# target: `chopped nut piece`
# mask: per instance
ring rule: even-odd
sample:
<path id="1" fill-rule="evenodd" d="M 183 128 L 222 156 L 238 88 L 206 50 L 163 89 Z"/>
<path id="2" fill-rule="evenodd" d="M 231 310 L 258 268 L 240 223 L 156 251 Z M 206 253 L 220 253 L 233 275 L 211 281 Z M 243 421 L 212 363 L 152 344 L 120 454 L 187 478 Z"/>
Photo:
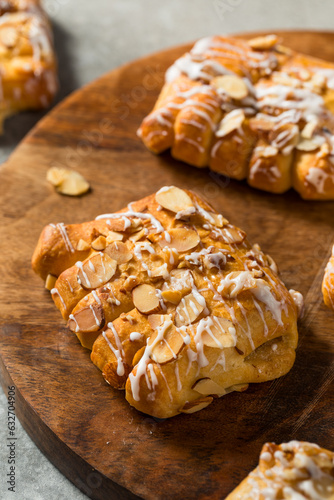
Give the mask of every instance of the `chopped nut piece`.
<path id="1" fill-rule="evenodd" d="M 226 394 L 226 393 L 225 389 L 209 378 L 204 378 L 197 381 L 192 388 L 194 390 L 205 396 L 212 395 L 222 396 Z"/>
<path id="2" fill-rule="evenodd" d="M 80 239 L 77 245 L 77 251 L 87 251 L 92 247 L 89 244 L 89 243 L 82 239 Z"/>
<path id="3" fill-rule="evenodd" d="M 209 347 L 218 348 L 223 348 L 232 347 L 236 345 L 236 330 L 232 322 L 227 319 L 222 317 L 212 316 L 212 324 L 210 324 L 202 334 L 202 340 L 203 344 Z"/>
<path id="4" fill-rule="evenodd" d="M 101 235 L 95 239 L 92 243 L 91 245 L 93 249 L 97 251 L 101 251 L 105 249 L 107 243 L 106 242 L 106 238 L 102 235 Z"/>
<path id="5" fill-rule="evenodd" d="M 199 244 L 200 240 L 198 233 L 194 230 L 186 228 L 178 228 L 169 229 L 169 236 L 167 241 L 164 236 L 159 240 L 159 244 L 162 248 L 165 247 L 174 248 L 178 252 L 186 252 L 191 249 L 195 247 Z"/>
<path id="6" fill-rule="evenodd" d="M 105 253 L 110 257 L 115 260 L 118 264 L 122 264 L 127 262 L 131 260 L 133 256 L 133 255 L 129 250 L 126 244 L 120 241 L 115 241 L 117 242 L 113 242 L 105 248 Z"/>
<path id="7" fill-rule="evenodd" d="M 90 289 L 94 289 L 99 287 L 105 284 L 112 278 L 116 271 L 117 262 L 104 253 L 97 253 L 82 262 L 77 262 L 76 266 L 79 268 L 78 273 L 78 280 L 81 285 L 85 288 Z"/>
<path id="8" fill-rule="evenodd" d="M 211 85 L 212 85 L 219 90 L 225 91 L 228 95 L 234 99 L 241 100 L 247 96 L 249 92 L 248 88 L 244 80 L 238 76 L 234 75 L 225 75 L 221 76 L 217 76 L 211 81 Z"/>
<path id="9" fill-rule="evenodd" d="M 257 50 L 267 50 L 271 49 L 277 44 L 279 40 L 277 36 L 273 34 L 272 35 L 260 36 L 249 40 L 248 43 L 252 49 Z"/>
<path id="10" fill-rule="evenodd" d="M 184 345 L 184 340 L 180 332 L 176 329 L 174 325 L 170 325 L 164 333 L 163 339 L 156 343 L 155 344 L 158 332 L 152 335 L 148 343 L 149 345 L 153 344 L 151 357 L 154 362 L 161 364 L 165 364 L 177 358 L 177 356 L 185 344 Z"/>
<path id="11" fill-rule="evenodd" d="M 162 291 L 161 296 L 162 297 L 164 301 L 171 302 L 171 303 L 176 305 L 180 302 L 182 298 L 182 294 L 181 291 L 177 290 L 170 290 L 172 289 L 168 290 Z"/>
<path id="12" fill-rule="evenodd" d="M 308 122 L 303 129 L 301 133 L 301 137 L 304 139 L 311 139 L 318 125 L 317 121 L 315 120 Z"/>
<path id="13" fill-rule="evenodd" d="M 97 331 L 102 328 L 103 328 L 105 321 L 104 313 L 102 307 L 99 305 L 91 305 L 79 310 L 71 315 L 69 320 L 68 325 L 71 331 L 76 332 L 93 332 Z"/>
<path id="14" fill-rule="evenodd" d="M 51 167 L 47 172 L 46 178 L 51 184 L 57 187 L 62 183 L 69 174 L 70 170 L 65 168 L 59 167 Z"/>
<path id="15" fill-rule="evenodd" d="M 151 285 L 147 284 L 142 284 L 133 289 L 132 293 L 133 303 L 140 313 L 145 314 L 151 314 L 157 312 L 161 307 L 159 299 L 156 293 L 156 289 Z"/>
<path id="16" fill-rule="evenodd" d="M 12 48 L 15 46 L 18 39 L 18 31 L 14 27 L 6 26 L 2 26 L 0 32 L 0 39 L 3 44 L 8 48 Z"/>
<path id="17" fill-rule="evenodd" d="M 57 277 L 50 274 L 48 274 L 45 283 L 45 288 L 50 291 L 51 290 L 55 287 L 55 284 L 57 280 Z"/>
<path id="18" fill-rule="evenodd" d="M 262 148 L 257 148 L 257 150 L 259 157 L 263 157 L 266 158 L 276 156 L 278 153 L 279 152 L 277 147 L 272 146 L 268 145 L 268 146 Z"/>
<path id="19" fill-rule="evenodd" d="M 135 232 L 132 236 L 129 237 L 129 240 L 135 243 L 146 236 L 146 232 L 145 228 L 144 228 L 139 231 Z"/>
<path id="20" fill-rule="evenodd" d="M 164 208 L 176 213 L 186 210 L 190 208 L 194 208 L 193 202 L 187 193 L 183 190 L 174 186 L 169 186 L 171 187 L 166 187 L 157 192 L 155 197 L 158 204 L 159 204 Z"/>
<path id="21" fill-rule="evenodd" d="M 216 132 L 216 137 L 223 137 L 227 135 L 233 131 L 241 127 L 245 119 L 245 115 L 243 109 L 237 109 L 232 111 L 225 115 L 225 116 L 220 123 Z"/>
<path id="22" fill-rule="evenodd" d="M 113 231 L 109 231 L 107 235 L 106 240 L 107 244 L 109 244 L 115 241 L 122 241 L 124 237 L 125 236 L 121 233 Z"/>
<path id="23" fill-rule="evenodd" d="M 205 300 L 200 294 L 196 294 L 196 298 L 192 292 L 183 298 L 177 307 L 175 313 L 175 323 L 177 327 L 190 324 L 194 322 L 203 311 L 205 307 Z"/>
<path id="24" fill-rule="evenodd" d="M 122 287 L 121 291 L 132 291 L 139 283 L 137 277 L 133 276 L 129 276 L 125 281 Z"/>
<path id="25" fill-rule="evenodd" d="M 213 401 L 213 397 L 205 397 L 186 403 L 183 407 L 183 408 L 179 410 L 180 412 L 190 414 L 201 410 L 205 408 Z"/>

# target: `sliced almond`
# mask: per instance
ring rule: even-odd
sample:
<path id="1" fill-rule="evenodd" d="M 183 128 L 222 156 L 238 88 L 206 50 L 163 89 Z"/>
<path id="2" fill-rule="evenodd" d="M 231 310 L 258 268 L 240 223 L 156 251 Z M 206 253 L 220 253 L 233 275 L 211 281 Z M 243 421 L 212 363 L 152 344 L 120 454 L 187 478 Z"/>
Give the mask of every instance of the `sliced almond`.
<path id="1" fill-rule="evenodd" d="M 158 328 L 160 326 L 166 321 L 167 317 L 166 315 L 158 314 L 152 314 L 148 316 L 148 321 L 152 329 L 154 330 Z"/>
<path id="2" fill-rule="evenodd" d="M 165 364 L 171 361 L 176 359 L 179 353 L 185 344 L 184 345 L 184 340 L 180 332 L 171 324 L 169 328 L 164 331 L 163 339 L 157 341 L 158 332 L 151 336 L 148 344 L 152 346 L 151 357 L 154 362 L 161 364 Z"/>
<path id="3" fill-rule="evenodd" d="M 186 252 L 195 247 L 199 244 L 200 240 L 198 233 L 194 230 L 186 228 L 178 228 L 169 229 L 169 234 L 168 241 L 163 237 L 159 240 L 159 244 L 162 248 L 165 247 L 174 248 L 178 252 Z"/>
<path id="4" fill-rule="evenodd" d="M 209 397 L 204 397 L 196 400 L 194 401 L 188 402 L 184 405 L 182 409 L 179 410 L 180 412 L 189 414 L 194 413 L 201 410 L 205 408 L 211 403 L 212 403 L 213 399 L 212 397 L 208 396 Z"/>
<path id="5" fill-rule="evenodd" d="M 129 276 L 124 282 L 124 283 L 122 286 L 121 291 L 126 291 L 124 292 L 131 291 L 139 284 L 137 277 L 133 276 Z"/>
<path id="6" fill-rule="evenodd" d="M 167 209 L 175 213 L 177 213 L 194 207 L 193 203 L 191 199 L 187 193 L 183 190 L 174 186 L 169 186 L 161 189 L 157 192 L 155 197 L 158 204 Z"/>
<path id="7" fill-rule="evenodd" d="M 124 236 L 122 233 L 113 231 L 109 231 L 107 234 L 106 239 L 106 241 L 108 245 L 113 242 L 116 241 L 122 241 L 124 237 Z"/>
<path id="8" fill-rule="evenodd" d="M 138 350 L 134 356 L 132 361 L 132 365 L 134 366 L 138 364 L 144 353 L 146 348 L 146 346 L 144 346 Z"/>
<path id="9" fill-rule="evenodd" d="M 97 253 L 82 262 L 77 262 L 76 265 L 79 268 L 78 273 L 78 282 L 85 288 L 90 289 L 94 289 L 99 287 L 105 284 L 112 278 L 116 271 L 117 266 L 117 262 L 104 253 Z"/>
<path id="10" fill-rule="evenodd" d="M 225 318 L 214 316 L 211 317 L 212 322 L 208 322 L 208 326 L 203 332 L 201 337 L 203 344 L 209 347 L 218 348 L 225 348 L 232 347 L 236 345 L 236 330 L 232 322 Z"/>
<path id="11" fill-rule="evenodd" d="M 92 248 L 97 251 L 101 251 L 105 249 L 107 244 L 105 236 L 101 235 L 100 234 L 91 244 Z"/>
<path id="12" fill-rule="evenodd" d="M 209 378 L 204 378 L 199 380 L 193 385 L 192 389 L 201 394 L 205 396 L 212 395 L 222 396 L 226 394 L 226 393 L 225 389 Z"/>
<path id="13" fill-rule="evenodd" d="M 48 274 L 45 283 L 45 288 L 50 291 L 55 287 L 55 284 L 57 280 L 57 277 L 52 275 L 53 274 Z"/>
<path id="14" fill-rule="evenodd" d="M 80 173 L 69 169 L 60 168 L 56 167 L 52 167 L 47 174 L 47 178 L 51 183 L 57 187 L 57 191 L 64 195 L 73 196 L 78 196 L 83 194 L 87 192 L 90 188 L 89 184 Z"/>
<path id="15" fill-rule="evenodd" d="M 173 269 L 170 274 L 170 278 L 169 282 L 165 282 L 163 286 L 163 290 L 175 290 L 181 292 L 182 297 L 190 292 L 192 288 L 194 283 L 192 274 L 190 270 L 180 269 Z"/>
<path id="16" fill-rule="evenodd" d="M 105 253 L 119 264 L 123 264 L 130 261 L 132 259 L 133 255 L 129 250 L 126 244 L 120 241 L 115 241 L 117 242 L 113 242 L 105 248 Z"/>
<path id="17" fill-rule="evenodd" d="M 261 157 L 268 158 L 273 157 L 277 155 L 279 151 L 278 148 L 270 145 L 268 145 L 268 146 L 256 148 L 256 152 L 260 158 Z"/>
<path id="18" fill-rule="evenodd" d="M 0 30 L 0 39 L 3 44 L 8 48 L 13 48 L 16 44 L 18 40 L 18 30 L 13 27 L 8 26 L 2 26 Z"/>
<path id="19" fill-rule="evenodd" d="M 223 229 L 220 233 L 216 233 L 214 232 L 210 233 L 210 237 L 215 240 L 222 240 L 230 244 L 238 244 L 242 243 L 245 239 L 246 237 L 246 233 L 242 230 L 241 229 L 234 226 L 227 226 L 223 228 Z"/>
<path id="20" fill-rule="evenodd" d="M 319 142 L 316 141 L 311 139 L 303 139 L 296 145 L 296 149 L 298 150 L 307 152 L 316 150 L 316 149 L 320 148 L 320 146 Z"/>
<path id="21" fill-rule="evenodd" d="M 53 186 L 57 187 L 62 183 L 69 174 L 70 170 L 62 167 L 50 167 L 52 168 L 48 169 L 46 177 L 49 183 L 50 182 Z"/>
<path id="22" fill-rule="evenodd" d="M 89 243 L 82 239 L 80 239 L 77 245 L 77 251 L 88 251 L 91 247 Z"/>
<path id="23" fill-rule="evenodd" d="M 203 300 L 198 300 L 192 292 L 183 298 L 177 307 L 175 313 L 175 323 L 177 327 L 190 324 L 194 322 L 199 316 L 203 311 L 205 307 L 205 299 L 202 297 Z M 196 296 L 199 295 L 201 294 L 196 294 Z"/>
<path id="24" fill-rule="evenodd" d="M 239 392 L 243 392 L 248 389 L 249 385 L 250 384 L 244 383 L 240 384 L 237 384 L 233 385 L 226 389 L 226 391 L 230 392 L 234 391 Z"/>
<path id="25" fill-rule="evenodd" d="M 129 237 L 129 240 L 135 243 L 136 242 L 145 237 L 147 232 L 145 228 L 144 228 L 139 231 L 135 232 L 132 236 Z"/>
<path id="26" fill-rule="evenodd" d="M 245 119 L 245 115 L 243 109 L 237 109 L 232 111 L 225 115 L 225 116 L 220 123 L 217 130 L 215 134 L 218 137 L 223 137 L 227 135 L 237 129 L 241 127 Z"/>
<path id="27" fill-rule="evenodd" d="M 143 314 L 151 314 L 157 312 L 161 307 L 159 299 L 156 293 L 156 289 L 151 285 L 147 284 L 143 284 L 134 288 L 132 292 L 132 296 L 133 302 L 138 311 Z"/>
<path id="28" fill-rule="evenodd" d="M 249 40 L 248 43 L 251 48 L 255 50 L 268 50 L 272 48 L 277 44 L 279 40 L 277 36 L 277 35 L 272 34 L 270 35 L 256 37 L 252 39 Z"/>
<path id="29" fill-rule="evenodd" d="M 103 328 L 105 321 L 104 313 L 102 307 L 99 305 L 92 305 L 79 310 L 71 315 L 68 324 L 71 331 L 76 332 L 93 332 L 97 331 L 102 328 Z"/>
<path id="30" fill-rule="evenodd" d="M 179 304 L 182 298 L 182 294 L 181 291 L 177 290 L 170 290 L 172 289 L 168 290 L 162 291 L 161 296 L 163 300 L 171 303 L 175 305 Z"/>
<path id="31" fill-rule="evenodd" d="M 318 125 L 318 122 L 315 120 L 308 122 L 303 129 L 301 133 L 301 137 L 304 139 L 311 139 Z"/>
<path id="32" fill-rule="evenodd" d="M 125 388 L 125 385 L 130 372 L 131 372 L 131 368 L 126 363 L 122 362 L 122 365 L 124 370 L 124 374 L 120 377 L 117 373 L 118 363 L 117 361 L 113 361 L 106 364 L 103 368 L 102 374 L 106 382 L 114 388 L 120 390 Z"/>
<path id="33" fill-rule="evenodd" d="M 218 76 L 213 79 L 211 83 L 216 89 L 225 91 L 231 98 L 239 100 L 243 99 L 248 96 L 249 91 L 247 85 L 243 79 L 236 75 L 224 75 L 222 76 Z"/>

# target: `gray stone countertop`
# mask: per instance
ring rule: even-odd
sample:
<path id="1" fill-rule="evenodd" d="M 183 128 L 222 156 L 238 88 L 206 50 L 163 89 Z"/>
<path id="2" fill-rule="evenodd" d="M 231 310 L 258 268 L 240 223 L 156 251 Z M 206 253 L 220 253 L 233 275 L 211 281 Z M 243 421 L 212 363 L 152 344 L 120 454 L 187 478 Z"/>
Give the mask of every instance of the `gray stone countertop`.
<path id="1" fill-rule="evenodd" d="M 334 6 L 333 0 L 323 0 L 319 3 L 312 0 L 170 0 L 166 1 L 157 0 L 45 0 L 44 5 L 53 23 L 56 49 L 58 55 L 61 88 L 57 102 L 76 89 L 123 63 L 157 50 L 213 34 L 261 30 L 290 29 L 312 29 L 333 30 Z M 16 493 L 7 490 L 6 478 L 7 466 L 6 440 L 7 436 L 7 410 L 6 397 L 0 389 L 0 499 L 37 500 L 83 499 L 87 497 L 68 481 L 59 472 L 41 453 L 18 423 L 17 428 L 17 476 Z M 25 135 L 44 114 L 40 113 L 26 112 L 11 118 L 6 122 L 5 133 L 0 139 L 0 163 L 4 162 Z"/>

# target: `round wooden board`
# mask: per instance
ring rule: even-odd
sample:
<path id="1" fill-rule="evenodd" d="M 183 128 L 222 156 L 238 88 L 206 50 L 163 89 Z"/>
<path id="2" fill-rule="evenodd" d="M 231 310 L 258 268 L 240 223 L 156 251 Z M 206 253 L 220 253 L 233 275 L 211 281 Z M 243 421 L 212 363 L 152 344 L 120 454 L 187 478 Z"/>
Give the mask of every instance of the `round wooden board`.
<path id="1" fill-rule="evenodd" d="M 309 440 L 334 450 L 333 330 L 334 316 L 323 304 L 320 289 L 324 266 L 333 240 L 333 202 L 304 202 L 292 191 L 280 197 L 252 189 L 242 182 L 230 181 L 205 169 L 200 170 L 175 161 L 167 154 L 158 157 L 150 154 L 135 134 L 141 120 L 152 107 L 162 85 L 164 70 L 189 47 L 183 46 L 152 55 L 117 69 L 70 96 L 39 123 L 20 145 L 0 171 L 1 207 L 0 291 L 1 311 L 0 351 L 3 386 L 15 384 L 17 389 L 17 413 L 24 427 L 47 457 L 79 488 L 93 499 L 142 497 L 146 499 L 220 499 L 225 497 L 257 463 L 262 444 L 269 440 L 279 442 L 295 439 Z M 230 220 L 247 231 L 250 241 L 257 242 L 278 262 L 284 280 L 289 288 L 299 289 L 306 297 L 306 314 L 300 325 L 300 338 L 295 365 L 288 375 L 276 381 L 252 386 L 244 394 L 233 393 L 217 401 L 201 412 L 191 415 L 183 415 L 161 422 L 139 413 L 128 405 L 122 393 L 109 387 L 89 358 L 89 354 L 68 331 L 43 284 L 30 268 L 30 259 L 41 230 L 49 222 L 73 223 L 92 219 L 100 213 L 116 211 L 131 201 L 143 197 L 170 183 L 192 189 L 206 198 Z M 46 169 L 57 164 L 79 169 L 94 187 L 91 193 L 81 198 L 62 197 L 55 192 L 45 180 Z M 284 42 L 295 49 L 334 61 L 334 33 L 282 32 Z"/>

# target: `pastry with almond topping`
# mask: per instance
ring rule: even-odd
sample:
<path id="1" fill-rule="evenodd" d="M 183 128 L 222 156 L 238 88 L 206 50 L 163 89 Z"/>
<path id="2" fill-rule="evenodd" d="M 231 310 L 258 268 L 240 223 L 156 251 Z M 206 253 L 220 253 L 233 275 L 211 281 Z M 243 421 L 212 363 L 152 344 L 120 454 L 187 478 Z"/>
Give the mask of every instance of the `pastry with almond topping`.
<path id="1" fill-rule="evenodd" d="M 260 455 L 259 464 L 225 500 L 279 500 L 332 500 L 334 496 L 334 453 L 315 444 L 305 442 L 291 441 L 279 445 L 268 443 L 264 445 Z"/>
<path id="2" fill-rule="evenodd" d="M 0 0 L 0 60 L 1 82 L 0 113 L 0 128 L 2 128 L 3 122 L 6 117 L 20 111 L 30 109 L 41 109 L 49 107 L 54 97 L 58 87 L 58 81 L 56 71 L 56 61 L 54 52 L 51 27 L 46 15 L 41 6 L 39 0 Z"/>
<path id="3" fill-rule="evenodd" d="M 149 150 L 157 154 L 171 148 L 172 157 L 197 167 L 209 167 L 214 171 L 238 180 L 247 179 L 250 186 L 274 193 L 282 193 L 294 187 L 304 199 L 334 200 L 334 64 L 302 55 L 280 45 L 278 37 L 273 34 L 248 41 L 220 36 L 209 37 L 199 40 L 190 51 L 178 59 L 166 72 L 166 82 L 151 113 L 144 119 L 137 133 Z"/>
<path id="4" fill-rule="evenodd" d="M 277 275 L 277 268 L 273 260 L 262 252 L 258 245 L 252 245 L 247 241 L 245 232 L 232 224 L 194 193 L 172 186 L 161 188 L 156 194 L 130 204 L 120 212 L 102 214 L 94 221 L 75 225 L 51 224 L 44 228 L 32 259 L 33 269 L 44 279 L 55 303 L 72 332 L 76 334 L 83 346 L 92 350 L 91 359 L 112 387 L 125 390 L 128 403 L 143 412 L 163 419 L 182 413 L 193 413 L 211 404 L 216 398 L 234 391 L 245 391 L 250 383 L 267 381 L 286 374 L 294 363 L 297 340 L 297 315 L 302 306 L 302 295 L 292 290 L 288 291 Z"/>
<path id="5" fill-rule="evenodd" d="M 324 299 L 325 304 L 330 308 L 334 310 L 334 245 L 332 248 L 332 254 L 328 262 L 326 267 L 322 285 L 322 291 Z"/>

